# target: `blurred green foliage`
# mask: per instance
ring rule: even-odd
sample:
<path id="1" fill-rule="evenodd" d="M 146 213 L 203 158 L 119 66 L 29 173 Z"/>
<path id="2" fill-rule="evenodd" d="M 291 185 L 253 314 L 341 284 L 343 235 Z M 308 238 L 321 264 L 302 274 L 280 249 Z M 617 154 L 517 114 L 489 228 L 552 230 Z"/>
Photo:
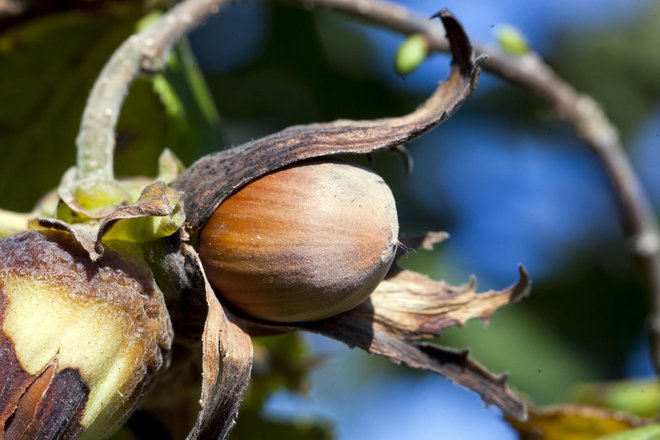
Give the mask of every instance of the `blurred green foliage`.
<path id="1" fill-rule="evenodd" d="M 650 379 L 646 380 L 626 380 L 607 383 L 583 383 L 572 388 L 570 400 L 582 404 L 599 406 L 640 416 L 654 418 L 660 411 L 660 384 L 655 380 Z"/>
<path id="2" fill-rule="evenodd" d="M 239 417 L 239 422 L 229 438 L 234 439 L 257 439 L 328 440 L 333 438 L 330 424 L 326 422 L 311 420 L 289 420 L 275 419 L 264 414 L 264 406 L 272 393 L 285 390 L 295 393 L 305 393 L 308 386 L 306 374 L 322 360 L 310 357 L 306 344 L 299 334 L 287 334 L 285 335 L 254 338 L 254 356 L 251 381 Z"/>
<path id="3" fill-rule="evenodd" d="M 599 438 L 598 440 L 656 440 L 660 439 L 660 425 L 653 425 L 626 431 L 621 433 L 607 435 Z"/>
<path id="4" fill-rule="evenodd" d="M 75 139 L 87 94 L 105 62 L 122 41 L 135 30 L 137 22 L 144 12 L 139 2 L 127 5 L 108 5 L 103 11 L 91 12 L 69 11 L 42 17 L 11 28 L 0 35 L 0 130 L 0 200 L 5 209 L 28 211 L 43 194 L 57 186 L 64 171 L 75 164 Z M 219 118 L 188 45 L 184 42 L 176 48 L 168 63 L 168 70 L 162 75 L 137 81 L 131 89 L 121 115 L 117 133 L 116 172 L 119 176 L 156 175 L 158 158 L 166 146 L 188 164 L 202 155 L 222 147 L 223 141 Z"/>
<path id="5" fill-rule="evenodd" d="M 74 11 L 46 16 L 9 29 L 0 36 L 0 134 L 0 198 L 3 208 L 26 211 L 31 209 L 39 197 L 56 186 L 65 170 L 74 164 L 75 156 L 74 140 L 87 94 L 96 76 L 111 53 L 132 31 L 139 7 L 110 8 L 105 14 L 91 14 Z"/>
<path id="6" fill-rule="evenodd" d="M 286 389 L 292 392 L 302 393 L 307 389 L 306 376 L 309 369 L 313 367 L 315 363 L 310 357 L 305 343 L 299 334 L 287 334 L 285 335 L 254 338 L 254 355 L 252 380 L 246 396 L 244 406 L 255 411 L 261 410 L 269 395 L 278 390 Z"/>
<path id="7" fill-rule="evenodd" d="M 559 35 L 555 52 L 550 58 L 551 64 L 556 68 L 558 73 L 569 80 L 577 89 L 594 97 L 604 108 L 607 114 L 628 140 L 660 97 L 660 57 L 655 55 L 660 37 L 660 2 L 649 2 L 649 9 L 635 20 L 621 26 L 597 28 L 586 34 L 578 34 L 567 32 Z"/>

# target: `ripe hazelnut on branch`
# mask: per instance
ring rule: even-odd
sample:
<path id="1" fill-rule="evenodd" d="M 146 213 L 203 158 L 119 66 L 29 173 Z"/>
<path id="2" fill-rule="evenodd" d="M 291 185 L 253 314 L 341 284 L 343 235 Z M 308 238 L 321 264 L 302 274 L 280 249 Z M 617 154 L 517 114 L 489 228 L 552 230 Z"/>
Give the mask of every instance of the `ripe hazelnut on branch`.
<path id="1" fill-rule="evenodd" d="M 319 320 L 350 310 L 365 300 L 377 286 L 387 273 L 395 256 L 398 239 L 398 223 L 394 198 L 387 184 L 376 174 L 364 168 L 334 161 L 315 161 L 299 163 L 259 178 L 232 195 L 219 206 L 200 233 L 200 254 L 208 279 L 220 297 L 236 309 L 252 317 L 275 322 L 295 322 Z"/>

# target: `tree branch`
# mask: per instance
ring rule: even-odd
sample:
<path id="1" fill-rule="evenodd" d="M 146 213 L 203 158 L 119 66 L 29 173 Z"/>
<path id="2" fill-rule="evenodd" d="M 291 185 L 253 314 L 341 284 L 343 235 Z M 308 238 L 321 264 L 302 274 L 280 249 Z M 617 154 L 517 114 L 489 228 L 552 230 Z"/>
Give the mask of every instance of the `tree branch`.
<path id="1" fill-rule="evenodd" d="M 121 108 L 131 83 L 142 73 L 152 73 L 163 68 L 172 45 L 207 17 L 217 11 L 226 0 L 186 0 L 173 7 L 160 19 L 144 30 L 130 37 L 118 48 L 105 66 L 95 83 L 86 103 L 76 143 L 77 147 L 77 177 L 79 181 L 88 179 L 111 180 L 113 176 L 113 162 L 116 127 Z"/>
<path id="2" fill-rule="evenodd" d="M 660 372 L 660 234 L 650 201 L 624 151 L 616 129 L 593 99 L 578 92 L 558 76 L 534 53 L 518 56 L 509 55 L 496 48 L 475 45 L 475 53 L 488 57 L 482 67 L 493 74 L 537 95 L 552 106 L 560 119 L 569 125 L 598 159 L 600 165 L 608 175 L 618 203 L 630 252 L 637 260 L 646 282 L 650 306 L 649 327 L 652 352 L 652 360 L 657 372 Z M 418 17 L 401 7 L 367 0 L 306 0 L 306 5 L 339 11 L 405 34 L 421 33 L 426 37 L 432 50 L 447 52 L 449 47 L 441 26 L 436 22 Z"/>
<path id="3" fill-rule="evenodd" d="M 485 64 L 484 68 L 520 87 L 533 92 L 553 106 L 558 117 L 572 128 L 598 160 L 601 166 L 607 173 L 618 203 L 629 251 L 636 259 L 645 279 L 650 310 L 648 320 L 652 353 L 652 359 L 656 372 L 660 373 L 660 235 L 651 203 L 636 173 L 626 155 L 616 129 L 595 101 L 588 96 L 581 94 L 560 78 L 536 54 L 532 53 L 519 57 L 512 57 L 492 48 L 479 48 L 478 51 L 488 54 L 489 58 Z"/>

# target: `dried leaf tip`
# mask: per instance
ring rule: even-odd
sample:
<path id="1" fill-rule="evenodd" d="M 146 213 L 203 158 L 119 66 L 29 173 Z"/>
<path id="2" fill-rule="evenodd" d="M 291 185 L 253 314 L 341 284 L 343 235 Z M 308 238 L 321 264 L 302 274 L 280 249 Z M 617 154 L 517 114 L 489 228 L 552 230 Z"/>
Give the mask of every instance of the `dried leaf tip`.
<path id="1" fill-rule="evenodd" d="M 452 66 L 457 66 L 463 76 L 472 76 L 478 67 L 484 59 L 480 58 L 475 60 L 473 48 L 468 36 L 460 23 L 447 8 L 444 8 L 431 16 L 431 19 L 436 18 L 440 19 L 445 29 L 447 38 L 450 44 L 450 49 L 452 56 Z"/>
<path id="2" fill-rule="evenodd" d="M 532 282 L 528 274 L 528 273 L 523 265 L 519 265 L 518 269 L 519 275 L 519 281 L 511 289 L 511 293 L 510 302 L 512 303 L 517 302 L 529 295 L 532 286 Z"/>

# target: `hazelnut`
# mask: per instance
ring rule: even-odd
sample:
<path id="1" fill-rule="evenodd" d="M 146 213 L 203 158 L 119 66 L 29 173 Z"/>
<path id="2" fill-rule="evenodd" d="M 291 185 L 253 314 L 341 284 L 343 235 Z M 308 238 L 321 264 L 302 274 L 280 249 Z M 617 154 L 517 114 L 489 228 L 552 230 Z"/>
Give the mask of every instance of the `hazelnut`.
<path id="1" fill-rule="evenodd" d="M 135 254 L 108 249 L 100 261 L 94 264 L 86 253 L 67 233 L 31 231 L 0 239 L 0 437 L 6 439 L 105 438 L 120 426 L 136 407 L 157 372 L 167 364 L 172 337 L 172 328 L 163 297 L 148 266 Z"/>
<path id="2" fill-rule="evenodd" d="M 218 207 L 200 233 L 200 254 L 208 279 L 220 297 L 236 309 L 252 317 L 277 322 L 296 322 L 318 320 L 350 310 L 365 300 L 388 272 L 395 255 L 398 235 L 398 223 L 393 195 L 383 179 L 373 172 L 358 166 L 329 161 L 302 163 L 265 175 L 236 192 Z"/>

